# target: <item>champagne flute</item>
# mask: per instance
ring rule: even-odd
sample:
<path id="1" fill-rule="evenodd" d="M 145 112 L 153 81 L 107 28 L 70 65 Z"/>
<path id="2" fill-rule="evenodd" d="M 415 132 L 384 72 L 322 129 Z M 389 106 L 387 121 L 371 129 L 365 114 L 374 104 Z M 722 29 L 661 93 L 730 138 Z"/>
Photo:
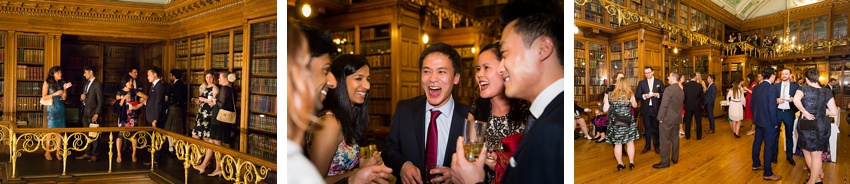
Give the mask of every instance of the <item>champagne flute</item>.
<path id="1" fill-rule="evenodd" d="M 486 138 L 486 133 L 487 123 L 483 121 L 473 121 L 465 120 L 464 133 L 464 148 L 466 156 L 468 160 L 473 162 L 477 160 L 478 155 L 482 149 Z"/>

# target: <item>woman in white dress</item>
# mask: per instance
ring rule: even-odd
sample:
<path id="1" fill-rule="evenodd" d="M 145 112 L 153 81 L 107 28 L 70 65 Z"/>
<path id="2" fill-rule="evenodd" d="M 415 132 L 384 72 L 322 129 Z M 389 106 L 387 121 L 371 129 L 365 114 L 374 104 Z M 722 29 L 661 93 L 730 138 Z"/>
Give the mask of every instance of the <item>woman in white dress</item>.
<path id="1" fill-rule="evenodd" d="M 729 106 L 728 110 L 729 118 L 731 119 L 730 126 L 736 138 L 740 138 L 739 131 L 741 125 L 741 121 L 744 117 L 744 109 L 746 98 L 743 94 L 744 94 L 743 86 L 744 82 L 742 81 L 734 81 L 733 84 L 733 88 L 727 93 L 726 98 L 729 102 Z"/>

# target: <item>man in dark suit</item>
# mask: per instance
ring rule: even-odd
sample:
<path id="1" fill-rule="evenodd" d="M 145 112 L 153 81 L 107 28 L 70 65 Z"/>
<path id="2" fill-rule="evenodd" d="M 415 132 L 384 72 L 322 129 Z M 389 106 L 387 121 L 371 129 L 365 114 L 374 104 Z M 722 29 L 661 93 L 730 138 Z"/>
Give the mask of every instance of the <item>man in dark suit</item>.
<path id="1" fill-rule="evenodd" d="M 704 102 L 704 109 L 705 109 L 707 113 L 707 117 L 710 124 L 710 129 L 706 131 L 706 132 L 710 134 L 714 134 L 715 132 L 714 107 L 715 99 L 717 95 L 717 90 L 716 85 L 714 85 L 715 78 L 713 74 L 709 74 L 707 78 L 706 79 L 709 84 L 707 85 L 705 93 Z"/>
<path id="2" fill-rule="evenodd" d="M 646 78 L 645 80 L 641 80 L 638 85 L 635 94 L 635 99 L 641 100 L 640 114 L 643 119 L 645 132 L 646 144 L 641 153 L 647 153 L 654 145 L 656 153 L 659 153 L 659 143 L 658 122 L 657 118 L 659 110 L 661 98 L 664 90 L 664 86 L 661 80 L 655 79 L 653 75 L 655 71 L 650 67 L 646 67 L 644 71 Z"/>
<path id="3" fill-rule="evenodd" d="M 674 164 L 678 163 L 679 141 L 677 130 L 682 121 L 679 104 L 683 104 L 684 100 L 684 91 L 678 84 L 679 73 L 673 72 L 668 75 L 668 83 L 670 84 L 665 90 L 663 98 L 660 105 L 661 107 L 660 111 L 658 115 L 660 139 L 661 143 L 660 163 L 652 165 L 655 168 L 665 168 L 670 166 L 669 162 L 671 159 Z"/>
<path id="4" fill-rule="evenodd" d="M 791 70 L 786 68 L 781 71 L 781 83 L 773 84 L 773 88 L 777 89 L 776 94 L 777 112 L 777 119 L 783 123 L 780 126 L 784 124 L 785 128 L 785 137 L 786 139 L 785 144 L 786 160 L 792 165 L 796 164 L 792 157 L 794 148 L 793 141 L 789 138 L 793 137 L 793 133 L 795 114 L 798 110 L 794 104 L 792 99 L 799 86 L 795 83 L 791 81 Z M 777 159 L 778 155 L 778 145 L 774 152 L 774 163 Z M 778 139 L 776 139 L 777 143 L 778 144 Z"/>
<path id="5" fill-rule="evenodd" d="M 512 18 L 506 16 L 505 12 L 512 12 L 507 7 L 528 9 L 521 6 L 509 5 L 503 10 L 502 20 L 508 23 L 503 32 L 501 48 L 504 58 L 497 70 L 505 80 L 505 92 L 508 97 L 522 99 L 532 102 L 530 109 L 532 115 L 517 149 L 513 154 L 503 176 L 502 183 L 510 184 L 515 183 L 564 183 L 564 100 L 564 63 L 563 57 L 564 39 L 562 35 L 564 26 L 563 19 L 557 18 L 553 14 L 537 12 L 529 15 Z M 459 146 L 452 167 L 454 174 L 453 183 L 475 183 L 484 181 L 484 166 L 485 150 L 478 154 L 479 159 L 472 163 L 463 158 L 463 147 Z M 456 141 L 461 142 L 461 138 Z"/>
<path id="6" fill-rule="evenodd" d="M 166 117 L 166 100 L 165 102 L 166 90 L 167 88 L 165 82 L 161 81 L 162 71 L 157 67 L 152 67 L 148 70 L 147 75 L 148 81 L 151 82 L 151 89 L 148 95 L 148 99 L 145 103 L 146 107 L 146 121 L 156 128 L 164 129 L 165 125 Z M 156 164 L 156 160 L 158 159 L 161 152 L 157 151 L 155 155 L 154 161 L 149 163 L 145 163 L 145 165 Z"/>
<path id="7" fill-rule="evenodd" d="M 188 92 L 186 84 L 179 79 L 182 77 L 182 71 L 177 69 L 172 69 L 170 72 L 170 78 L 173 82 L 167 90 L 166 101 L 169 105 L 167 112 L 167 119 L 165 123 L 166 130 L 185 135 L 184 128 L 186 126 L 185 121 L 185 115 L 188 99 L 187 100 Z M 168 136 L 169 147 L 168 148 L 170 152 L 173 152 L 173 137 Z"/>
<path id="8" fill-rule="evenodd" d="M 452 47 L 444 43 L 436 43 L 425 49 L 420 57 L 419 64 L 421 72 L 421 84 L 426 95 L 416 97 L 398 102 L 392 121 L 390 130 L 382 156 L 387 166 L 391 168 L 399 183 L 416 183 L 443 182 L 451 178 L 452 173 L 449 167 L 456 147 L 454 140 L 461 136 L 464 129 L 464 121 L 468 114 L 469 108 L 453 99 L 451 94 L 453 87 L 459 83 L 460 77 L 460 56 Z M 430 175 L 443 175 L 439 177 L 426 178 Z"/>
<path id="9" fill-rule="evenodd" d="M 751 103 L 754 118 L 753 122 L 757 127 L 752 150 L 753 166 L 752 170 L 760 170 L 764 168 L 763 179 L 768 180 L 780 180 L 782 176 L 776 175 L 772 172 L 771 162 L 774 156 L 777 143 L 779 122 L 777 115 L 777 99 L 778 95 L 777 90 L 771 83 L 775 80 L 776 76 L 772 68 L 766 68 L 762 71 L 762 75 L 765 80 L 759 84 L 754 88 Z M 760 152 L 762 143 L 764 143 L 764 166 L 758 158 Z"/>
<path id="10" fill-rule="evenodd" d="M 88 127 L 92 124 L 98 124 L 98 118 L 100 117 L 102 106 L 104 103 L 103 99 L 102 86 L 99 81 L 95 80 L 96 70 L 93 66 L 86 66 L 84 69 L 84 76 L 87 81 L 81 99 L 83 102 L 83 126 Z M 98 149 L 97 151 L 98 141 L 96 138 L 87 148 L 82 156 L 76 157 L 79 160 L 86 159 L 90 162 L 95 162 L 97 159 Z"/>
<path id="11" fill-rule="evenodd" d="M 834 78 L 830 78 L 828 82 L 828 87 L 831 91 L 833 93 L 833 97 L 835 95 L 836 91 L 837 89 L 838 91 L 838 86 L 836 86 L 837 82 L 838 81 Z"/>
<path id="12" fill-rule="evenodd" d="M 691 131 L 691 123 L 695 116 L 696 128 L 696 135 L 698 141 L 702 138 L 701 113 L 701 109 L 703 101 L 704 93 L 702 86 L 696 79 L 696 74 L 690 74 L 690 81 L 684 85 L 684 91 L 685 97 L 684 101 L 685 115 L 684 119 L 685 127 L 685 135 L 686 139 L 690 139 Z"/>

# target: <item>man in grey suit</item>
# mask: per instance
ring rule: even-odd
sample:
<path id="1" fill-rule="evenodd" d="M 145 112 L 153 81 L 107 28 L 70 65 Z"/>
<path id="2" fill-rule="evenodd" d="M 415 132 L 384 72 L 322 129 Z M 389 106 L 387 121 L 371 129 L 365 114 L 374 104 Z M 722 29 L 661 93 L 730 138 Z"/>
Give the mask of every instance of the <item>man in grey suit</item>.
<path id="1" fill-rule="evenodd" d="M 672 159 L 673 164 L 678 163 L 679 144 L 678 129 L 683 120 L 681 117 L 680 108 L 684 101 L 684 91 L 678 84 L 679 73 L 673 72 L 668 75 L 668 80 L 669 86 L 665 88 L 664 94 L 661 101 L 660 110 L 658 114 L 659 125 L 660 151 L 661 162 L 652 166 L 655 168 L 665 168 L 670 166 L 669 161 Z"/>
<path id="2" fill-rule="evenodd" d="M 100 82 L 95 80 L 96 70 L 93 66 L 88 66 L 84 68 L 84 76 L 87 81 L 81 99 L 83 102 L 83 126 L 88 127 L 92 124 L 98 124 L 97 120 L 101 114 L 102 104 L 104 104 L 102 90 L 102 86 Z M 90 162 L 96 162 L 98 153 L 97 149 L 98 141 L 96 138 L 87 148 L 82 156 L 76 157 L 79 160 L 86 159 Z"/>

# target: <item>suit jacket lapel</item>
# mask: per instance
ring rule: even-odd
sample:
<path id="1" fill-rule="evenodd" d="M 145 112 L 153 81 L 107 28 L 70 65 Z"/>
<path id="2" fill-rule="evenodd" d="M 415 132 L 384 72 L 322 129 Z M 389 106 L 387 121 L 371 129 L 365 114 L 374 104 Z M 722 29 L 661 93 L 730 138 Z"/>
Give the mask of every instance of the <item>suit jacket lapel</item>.
<path id="1" fill-rule="evenodd" d="M 444 161 L 443 166 L 450 165 L 452 156 L 450 153 L 450 149 L 452 153 L 456 151 L 456 139 L 462 135 L 464 128 L 464 122 L 465 118 L 468 113 L 462 113 L 461 105 L 456 101 L 455 105 L 454 105 L 452 121 L 449 134 L 449 138 L 447 142 L 446 149 L 446 154 L 444 154 Z"/>
<path id="2" fill-rule="evenodd" d="M 412 123 L 414 123 L 413 130 L 415 134 L 416 139 L 416 143 L 418 144 L 419 151 L 416 153 L 421 161 L 421 163 L 424 163 L 424 156 L 425 146 L 424 142 L 425 136 L 425 118 L 424 120 L 425 114 L 425 103 L 427 103 L 427 99 L 422 95 L 421 98 L 417 100 L 417 106 L 413 108 L 412 116 L 413 120 Z"/>

